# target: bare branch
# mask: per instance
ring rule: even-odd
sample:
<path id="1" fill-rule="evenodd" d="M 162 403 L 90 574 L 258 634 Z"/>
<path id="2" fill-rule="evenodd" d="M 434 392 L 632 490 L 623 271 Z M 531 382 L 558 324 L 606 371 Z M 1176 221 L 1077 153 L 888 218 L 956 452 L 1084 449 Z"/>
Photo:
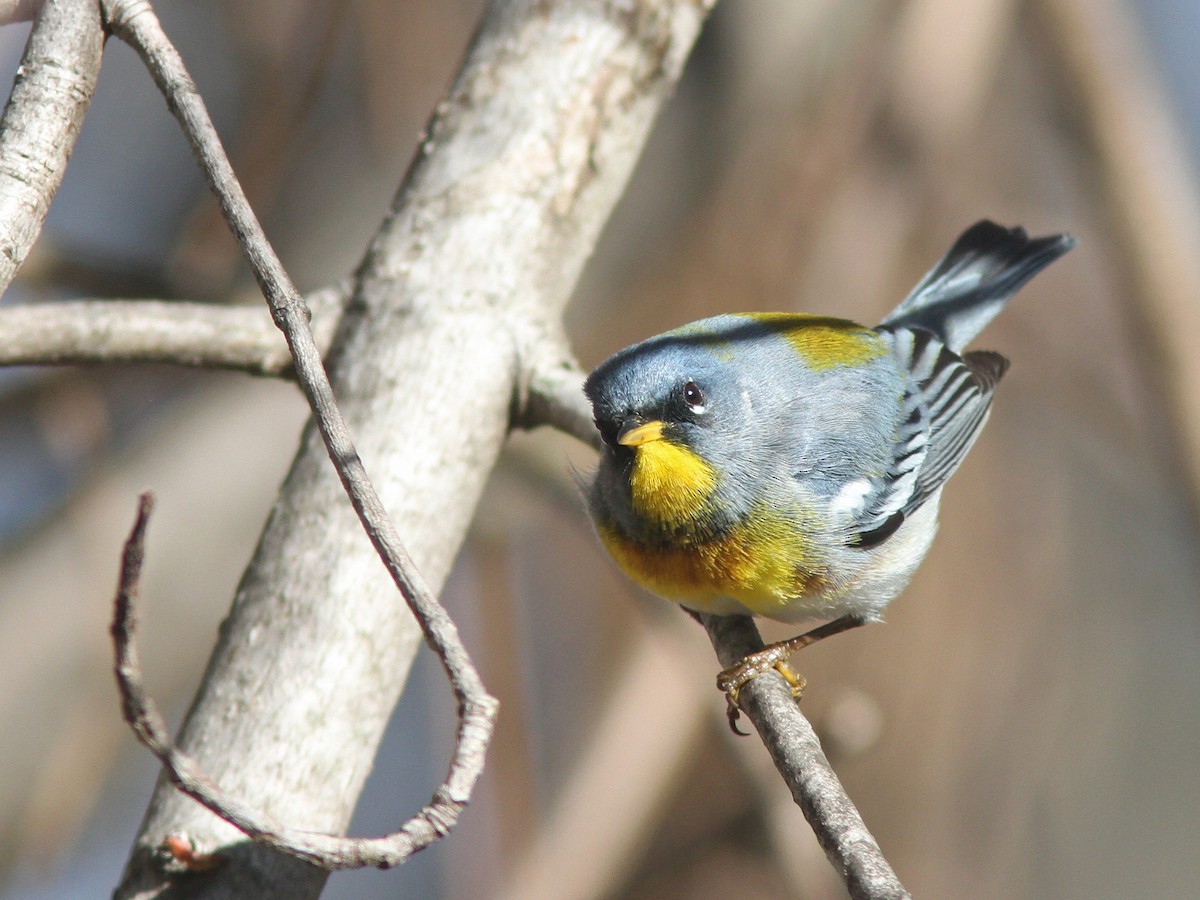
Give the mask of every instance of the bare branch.
<path id="1" fill-rule="evenodd" d="M 142 741 L 161 757 L 174 784 L 257 840 L 328 868 L 396 864 L 451 826 L 477 775 L 494 711 L 448 619 L 420 580 L 369 485 L 336 407 L 320 359 L 330 332 L 319 349 L 307 331 L 305 309 L 248 208 L 192 84 L 146 2 L 106 3 L 114 29 L 139 49 L 188 134 L 234 232 L 247 251 L 279 327 L 286 333 L 328 449 L 367 530 L 420 619 L 428 641 L 442 652 L 464 712 L 457 761 L 436 800 L 398 834 L 371 842 L 291 830 L 223 794 L 170 740 L 160 716 L 142 690 L 133 639 L 132 607 L 149 504 L 145 498 L 126 552 L 114 631 L 119 661 L 118 674 L 129 720 Z M 3 362 L 86 362 L 147 359 L 238 368 L 269 374 L 282 374 L 289 364 L 262 324 L 242 315 L 243 310 L 187 308 L 163 304 L 113 304 L 106 310 L 80 303 L 73 311 L 85 331 L 64 337 L 37 360 L 15 353 Z M 761 679 L 743 692 L 746 708 L 834 863 L 847 873 L 853 897 L 906 896 L 822 756 L 817 740 L 783 688 L 787 703 L 776 709 L 765 691 L 770 679 Z M 522 425 L 550 424 L 594 445 L 597 439 L 579 389 L 581 375 L 563 351 L 528 367 L 528 376 L 518 387 L 514 419 Z M 9 309 L 10 321 L 42 333 L 60 309 Z M 708 627 L 722 660 L 737 658 L 729 622 L 721 619 Z M 787 711 L 807 729 L 798 744 Z M 233 327 L 246 337 L 229 345 Z M 94 342 L 95 350 L 83 351 L 82 341 Z M 119 321 L 125 330 L 114 335 L 111 328 Z M 544 346 L 562 349 L 562 342 L 547 341 Z"/>
<path id="2" fill-rule="evenodd" d="M 392 865 L 443 836 L 456 823 L 482 771 L 486 751 L 493 729 L 498 702 L 488 694 L 454 624 L 410 558 L 364 468 L 341 412 L 308 323 L 308 310 L 267 240 L 235 176 L 197 90 L 148 3 L 106 0 L 105 7 L 111 29 L 141 55 L 189 140 L 230 227 L 249 260 L 278 327 L 284 332 L 294 361 L 297 379 L 309 402 L 329 456 L 363 526 L 416 619 L 429 646 L 438 654 L 449 679 L 459 707 L 459 728 L 447 778 L 435 792 L 433 801 L 400 830 L 407 838 L 400 857 L 347 859 L 343 843 L 333 837 L 285 832 L 272 822 L 265 829 L 254 826 L 262 820 L 245 805 L 206 789 L 201 802 L 223 818 L 269 846 L 329 869 L 361 864 Z M 175 772 L 192 761 L 177 754 L 168 756 Z M 192 787 L 208 788 L 206 781 L 193 772 Z"/>
<path id="3" fill-rule="evenodd" d="M 544 426 L 553 427 L 597 449 L 600 445 L 599 434 L 593 423 L 591 410 L 581 389 L 585 376 L 563 342 L 548 338 L 526 355 L 513 417 L 514 426 L 529 429 Z"/>
<path id="4" fill-rule="evenodd" d="M 462 804 L 444 795 L 439 803 L 429 805 L 394 834 L 379 838 L 352 838 L 288 828 L 227 794 L 189 757 L 172 742 L 163 716 L 146 692 L 136 644 L 137 611 L 136 604 L 144 553 L 145 534 L 154 500 L 149 492 L 141 494 L 136 521 L 124 548 L 112 627 L 116 678 L 125 718 L 140 742 L 160 759 L 172 784 L 255 840 L 280 851 L 294 855 L 328 870 L 371 866 L 385 868 L 397 865 L 444 833 L 461 811 Z M 217 868 L 221 857 L 199 857 L 187 847 L 187 853 L 168 845 L 168 852 L 190 870 Z"/>
<path id="5" fill-rule="evenodd" d="M 133 363 L 156 363 L 235 370 L 266 376 L 294 378 L 292 359 L 285 340 L 261 306 L 221 306 L 216 304 L 146 300 L 99 300 L 32 304 L 0 307 L 0 366 Z M 322 289 L 304 298 L 312 313 L 312 327 L 319 351 L 324 355 L 331 345 L 336 325 L 348 298 L 349 284 Z"/>
<path id="6" fill-rule="evenodd" d="M 7 288 L 38 236 L 53 196 L 57 192 L 95 86 L 102 54 L 103 37 L 97 0 L 47 0 L 36 17 L 9 100 L 0 121 L 0 294 Z M 28 12 L 29 4 L 19 3 L 7 10 L 18 16 Z"/>
<path id="7" fill-rule="evenodd" d="M 454 87 L 433 118 L 420 152 L 358 272 L 355 294 L 330 352 L 330 369 L 341 406 L 376 472 L 386 504 L 404 524 L 416 559 L 434 588 L 444 582 L 508 429 L 530 336 L 554 333 L 571 292 L 658 112 L 674 86 L 711 0 L 674 0 L 631 7 L 585 1 L 496 0 L 488 10 Z M 414 628 L 376 576 L 365 540 L 353 532 L 322 438 L 309 429 L 246 575 L 178 741 L 227 791 L 254 803 L 273 817 L 328 832 L 344 828 L 412 659 Z M 156 896 L 169 881 L 157 851 L 174 834 L 177 846 L 237 861 L 201 875 L 209 896 L 311 897 L 319 891 L 325 875 L 313 867 L 246 842 L 242 834 L 166 784 L 155 792 L 118 895 Z M 147 12 L 142 4 L 121 6 L 132 29 Z M 286 291 L 272 307 L 283 320 L 294 315 Z M 303 734 L 303 765 L 297 765 L 297 734 Z M 238 237 L 248 239 L 245 221 L 235 217 Z"/>
<path id="8" fill-rule="evenodd" d="M 740 706 L 758 731 L 775 764 L 836 870 L 843 876 L 852 899 L 861 900 L 895 900 L 910 896 L 898 879 L 824 755 L 816 735 L 782 677 L 771 671 L 748 682 L 739 693 Z M 748 616 L 697 616 L 708 633 L 722 665 L 729 666 L 764 646 L 756 627 Z"/>
<path id="9" fill-rule="evenodd" d="M 844 874 L 853 897 L 908 897 L 822 754 L 815 734 L 796 706 L 782 682 L 773 686 L 769 677 L 749 685 L 742 695 L 746 710 L 834 865 Z M 234 818 L 239 810 L 201 778 L 187 776 L 189 760 L 156 750 L 181 788 L 259 840 L 326 866 L 395 864 L 412 850 L 368 846 L 362 841 L 323 835 L 318 848 L 315 836 L 287 834 L 268 818 Z M 595 445 L 595 433 L 580 388 L 582 373 L 572 364 L 568 354 L 547 352 L 558 343 L 548 340 L 541 345 L 542 358 L 530 367 L 515 419 L 525 427 L 548 423 Z M 748 621 L 717 619 L 705 622 L 724 665 L 747 653 L 758 633 Z"/>

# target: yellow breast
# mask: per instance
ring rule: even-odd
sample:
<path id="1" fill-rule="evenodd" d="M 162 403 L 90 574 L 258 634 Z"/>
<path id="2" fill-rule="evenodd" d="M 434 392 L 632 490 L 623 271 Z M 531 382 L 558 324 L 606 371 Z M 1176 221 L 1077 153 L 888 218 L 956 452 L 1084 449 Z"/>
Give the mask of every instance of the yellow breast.
<path id="1" fill-rule="evenodd" d="M 628 575 L 654 593 L 705 612 L 720 598 L 733 598 L 757 615 L 773 617 L 793 600 L 823 587 L 824 577 L 798 529 L 784 526 L 778 517 L 762 514 L 748 517 L 749 524 L 738 525 L 720 538 L 690 542 L 683 540 L 651 546 L 624 535 L 612 526 L 601 525 L 598 533 L 609 554 Z"/>
<path id="2" fill-rule="evenodd" d="M 824 577 L 805 537 L 806 525 L 798 516 L 784 516 L 765 503 L 754 508 L 738 523 L 716 527 L 719 476 L 711 466 L 688 448 L 665 437 L 660 423 L 649 423 L 631 433 L 627 445 L 635 448 L 629 476 L 631 506 L 636 518 L 645 526 L 634 535 L 625 534 L 612 522 L 598 522 L 599 535 L 610 555 L 627 574 L 656 594 L 702 611 L 717 610 L 720 597 L 734 599 L 756 614 L 771 617 L 793 600 L 824 586 Z"/>

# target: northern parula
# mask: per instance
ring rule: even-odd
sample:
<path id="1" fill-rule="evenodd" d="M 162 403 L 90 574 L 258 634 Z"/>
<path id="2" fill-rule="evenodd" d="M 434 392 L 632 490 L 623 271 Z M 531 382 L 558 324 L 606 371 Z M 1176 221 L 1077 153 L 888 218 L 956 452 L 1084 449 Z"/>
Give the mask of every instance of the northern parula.
<path id="1" fill-rule="evenodd" d="M 879 619 L 884 608 L 905 587 L 934 539 L 940 492 L 977 437 L 988 415 L 994 390 L 1009 362 L 990 351 L 962 352 L 1025 282 L 1076 244 L 1069 234 L 1030 239 L 1024 230 L 982 221 L 969 228 L 899 306 L 874 329 L 832 317 L 773 312 L 718 315 L 680 327 L 621 350 L 592 371 L 584 385 L 604 447 L 587 500 L 601 541 L 621 569 L 650 590 L 699 613 L 757 615 L 788 622 L 829 619 L 828 624 L 753 654 L 718 676 L 735 718 L 737 689 L 772 666 L 784 673 L 798 695 L 803 682 L 785 666 L 790 653 L 825 636 Z"/>

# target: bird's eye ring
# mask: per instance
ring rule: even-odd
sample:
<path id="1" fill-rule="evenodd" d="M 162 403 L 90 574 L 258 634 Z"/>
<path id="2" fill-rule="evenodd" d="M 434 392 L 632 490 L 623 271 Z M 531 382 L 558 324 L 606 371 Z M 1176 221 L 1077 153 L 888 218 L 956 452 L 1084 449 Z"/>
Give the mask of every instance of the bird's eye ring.
<path id="1" fill-rule="evenodd" d="M 696 414 L 704 413 L 706 406 L 705 397 L 703 392 L 699 386 L 693 381 L 689 381 L 682 387 L 682 396 L 685 402 L 691 411 Z"/>

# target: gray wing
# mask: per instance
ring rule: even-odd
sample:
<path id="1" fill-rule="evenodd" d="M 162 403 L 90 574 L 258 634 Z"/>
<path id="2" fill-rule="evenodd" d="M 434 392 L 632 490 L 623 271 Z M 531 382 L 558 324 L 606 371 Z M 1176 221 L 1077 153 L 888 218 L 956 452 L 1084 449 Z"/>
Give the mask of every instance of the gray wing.
<path id="1" fill-rule="evenodd" d="M 874 480 L 856 519 L 851 543 L 864 548 L 874 546 L 885 540 L 953 474 L 978 436 L 990 409 L 994 389 L 1009 365 L 1000 354 L 984 351 L 971 352 L 961 357 L 949 350 L 935 335 L 922 329 L 880 329 L 891 344 L 899 368 L 910 373 L 902 408 L 902 417 L 888 470 Z"/>

